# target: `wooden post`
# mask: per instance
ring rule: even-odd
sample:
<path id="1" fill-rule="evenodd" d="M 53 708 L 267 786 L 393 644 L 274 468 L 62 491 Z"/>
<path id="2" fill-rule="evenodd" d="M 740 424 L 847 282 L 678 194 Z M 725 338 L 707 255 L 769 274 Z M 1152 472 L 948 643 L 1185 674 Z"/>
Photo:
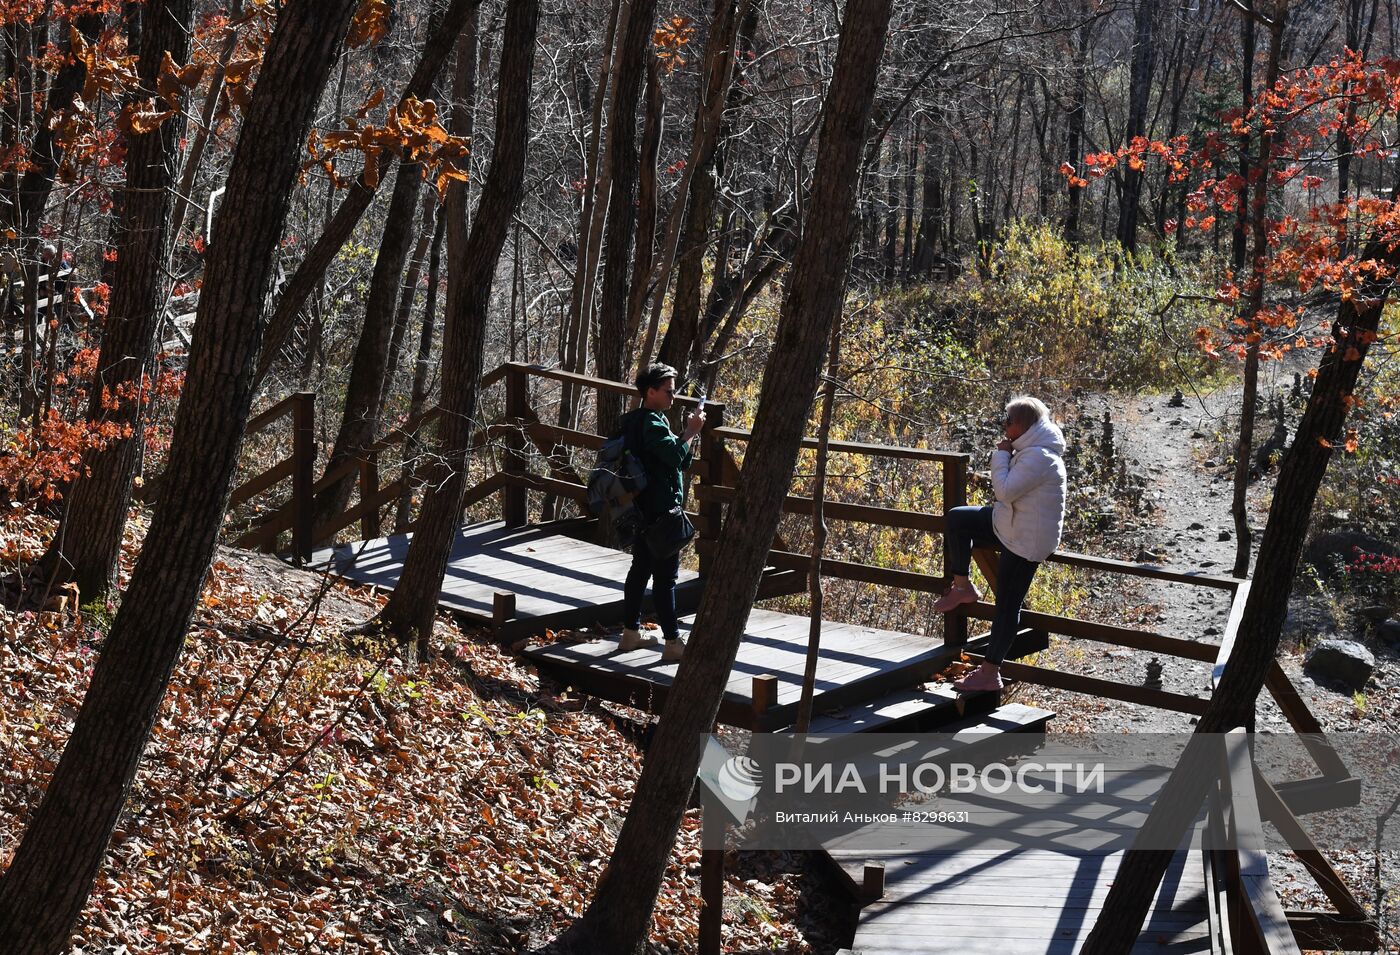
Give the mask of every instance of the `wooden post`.
<path id="1" fill-rule="evenodd" d="M 493 595 L 493 627 L 498 628 L 516 616 L 516 595 L 511 592 L 496 591 Z"/>
<path id="2" fill-rule="evenodd" d="M 864 865 L 862 888 L 862 899 L 867 903 L 877 901 L 885 895 L 885 867 L 883 863 L 867 861 Z"/>
<path id="3" fill-rule="evenodd" d="M 752 685 L 752 693 L 753 707 L 755 714 L 760 716 L 775 705 L 777 701 L 778 680 L 775 676 L 767 674 L 753 676 Z"/>
<path id="4" fill-rule="evenodd" d="M 717 808 L 702 807 L 701 893 L 702 907 L 699 919 L 699 932 L 698 947 L 699 955 L 720 955 L 723 918 L 724 853 L 722 846 L 725 824 L 724 819 Z M 721 848 L 710 848 L 711 844 Z"/>
<path id="5" fill-rule="evenodd" d="M 502 518 L 507 527 L 522 527 L 527 521 L 527 491 L 521 482 L 528 471 L 524 450 L 524 436 L 521 430 L 529 412 L 527 367 L 513 362 L 506 371 L 506 416 L 511 427 L 503 440 L 505 449 L 503 469 L 509 482 L 502 488 Z"/>
<path id="6" fill-rule="evenodd" d="M 943 512 L 945 516 L 955 507 L 965 506 L 967 502 L 967 480 L 968 462 L 964 456 L 942 462 L 943 482 Z M 962 613 L 944 614 L 944 644 L 951 647 L 959 647 L 966 643 L 968 635 L 967 616 Z M 944 576 L 951 581 L 953 574 L 951 563 L 950 535 L 945 529 L 944 540 Z"/>
<path id="7" fill-rule="evenodd" d="M 362 540 L 372 540 L 380 537 L 379 507 L 377 501 L 379 494 L 378 451 L 371 451 L 367 456 L 359 460 L 359 498 L 362 511 L 360 522 Z"/>
<path id="8" fill-rule="evenodd" d="M 315 396 L 313 392 L 297 392 L 293 399 L 293 452 L 294 466 L 292 496 L 293 522 L 293 554 L 300 562 L 310 561 L 314 546 L 313 533 L 313 506 L 312 493 L 316 455 L 314 430 L 315 422 Z"/>
<path id="9" fill-rule="evenodd" d="M 714 429 L 724 426 L 724 405 L 708 405 L 706 425 L 701 434 L 701 461 L 698 469 L 699 485 L 711 487 L 723 484 L 723 462 L 724 440 L 715 433 Z M 723 504 L 711 498 L 701 498 L 697 512 L 701 520 L 700 541 L 719 542 L 723 517 Z M 699 573 L 702 578 L 707 576 L 713 561 L 713 554 L 711 548 L 696 548 L 699 552 Z"/>

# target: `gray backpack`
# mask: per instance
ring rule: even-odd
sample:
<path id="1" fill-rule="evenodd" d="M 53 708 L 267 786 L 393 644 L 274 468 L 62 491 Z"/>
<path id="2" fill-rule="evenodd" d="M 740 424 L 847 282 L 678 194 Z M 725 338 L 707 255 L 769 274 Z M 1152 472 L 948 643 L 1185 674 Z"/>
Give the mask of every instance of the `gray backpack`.
<path id="1" fill-rule="evenodd" d="M 623 547 L 630 547 L 645 521 L 636 500 L 647 484 L 646 472 L 641 459 L 641 416 L 634 412 L 624 416 L 618 431 L 602 445 L 587 483 L 587 505 L 590 512 L 606 524 L 610 524 Z"/>

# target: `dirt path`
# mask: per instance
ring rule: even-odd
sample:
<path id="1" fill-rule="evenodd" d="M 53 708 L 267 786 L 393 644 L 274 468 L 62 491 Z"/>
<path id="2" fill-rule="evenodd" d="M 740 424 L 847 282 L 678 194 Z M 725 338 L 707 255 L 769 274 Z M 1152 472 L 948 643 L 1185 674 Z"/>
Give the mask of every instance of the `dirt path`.
<path id="1" fill-rule="evenodd" d="M 1225 435 L 1232 433 L 1242 390 L 1236 382 L 1217 389 L 1188 395 L 1180 406 L 1173 406 L 1169 395 L 1134 396 L 1090 395 L 1081 400 L 1081 420 L 1099 422 L 1107 409 L 1114 423 L 1114 444 L 1128 471 L 1143 481 L 1142 504 L 1135 519 L 1119 521 L 1113 541 L 1123 557 L 1182 570 L 1228 575 L 1234 562 L 1236 544 L 1231 513 L 1232 475 Z M 1218 645 L 1228 617 L 1229 595 L 1215 588 L 1134 579 L 1124 590 L 1094 590 L 1091 602 L 1099 618 L 1176 637 Z M 1048 666 L 1140 686 L 1157 686 L 1169 692 L 1201 697 L 1209 693 L 1210 665 L 1082 640 L 1057 639 L 1042 659 Z M 1024 689 L 1025 698 L 1060 713 L 1056 721 L 1061 730 L 1165 732 L 1189 731 L 1195 720 L 1190 716 L 1129 703 L 1102 703 L 1079 695 L 1036 687 Z M 1272 483 L 1272 473 L 1250 485 L 1250 508 L 1256 553 Z M 1261 399 L 1292 387 L 1292 368 L 1274 366 L 1261 377 Z M 1287 723 L 1266 693 L 1258 709 L 1258 727 L 1283 730 Z M 1289 661 L 1285 665 L 1306 700 L 1326 695 Z M 1256 445 L 1271 436 L 1273 419 L 1261 417 Z M 1106 582 L 1114 589 L 1122 580 Z"/>

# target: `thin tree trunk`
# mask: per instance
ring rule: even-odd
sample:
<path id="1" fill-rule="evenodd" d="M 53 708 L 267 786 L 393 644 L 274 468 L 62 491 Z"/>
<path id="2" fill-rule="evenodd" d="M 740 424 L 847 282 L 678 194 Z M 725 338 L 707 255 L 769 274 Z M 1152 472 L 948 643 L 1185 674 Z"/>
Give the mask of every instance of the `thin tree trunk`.
<path id="1" fill-rule="evenodd" d="M 649 356 L 655 344 L 670 274 L 676 255 L 693 177 L 698 170 L 710 170 L 714 162 L 735 62 L 735 46 L 740 24 L 746 20 L 751 0 L 740 0 L 736 10 L 734 0 L 715 0 L 705 58 L 705 72 L 701 98 L 697 105 L 691 147 L 667 224 L 661 251 L 653 277 L 656 293 L 646 336 L 642 348 L 642 356 Z"/>
<path id="2" fill-rule="evenodd" d="M 441 252 L 447 219 L 440 207 L 437 212 L 428 262 L 426 299 L 420 332 L 407 420 L 414 421 L 426 410 L 430 387 L 431 359 L 435 328 L 435 318 L 439 284 Z M 402 453 L 404 488 L 395 516 L 395 533 L 404 533 L 411 518 L 412 499 L 417 483 L 418 459 L 422 452 L 419 428 L 415 427 L 404 439 L 404 449 Z M 467 32 L 475 34 L 475 22 L 468 24 Z"/>
<path id="3" fill-rule="evenodd" d="M 169 229 L 174 201 L 171 172 L 177 160 L 184 123 L 180 111 L 157 128 L 140 134 L 127 130 L 126 182 L 121 207 L 113 290 L 88 410 L 88 420 L 131 430 L 129 437 L 117 439 L 85 461 L 86 473 L 72 484 L 62 519 L 40 567 L 50 587 L 66 580 L 76 583 L 85 600 L 101 599 L 116 586 L 119 555 L 146 418 L 143 378 L 155 379 L 154 352 L 168 291 L 163 269 L 173 235 Z M 141 12 L 140 89 L 126 100 L 127 109 L 156 94 L 156 81 L 165 52 L 182 68 L 188 58 L 192 0 L 152 0 Z"/>
<path id="4" fill-rule="evenodd" d="M 630 344 L 625 338 L 629 264 L 635 226 L 634 202 L 637 184 L 638 159 L 636 133 L 638 100 L 653 32 L 656 0 L 632 0 L 625 29 L 621 33 L 609 111 L 607 162 L 611 183 L 608 202 L 603 271 L 597 332 L 594 347 L 598 377 L 614 380 L 622 379 Z M 623 395 L 601 391 L 596 394 L 597 431 L 602 434 L 611 434 L 622 412 Z"/>
<path id="5" fill-rule="evenodd" d="M 449 187 L 446 206 L 449 267 L 442 368 L 442 415 L 438 424 L 436 457 L 444 463 L 447 474 L 429 490 L 398 582 L 379 618 L 381 625 L 404 640 L 415 639 L 421 660 L 427 657 L 448 557 L 459 525 L 477 405 L 490 303 L 496 270 L 512 218 L 523 194 L 530 111 L 519 106 L 530 102 L 534 49 L 539 17 L 539 0 L 509 0 L 501 56 L 492 159 L 469 236 L 465 227 L 466 184 L 454 182 Z M 454 93 L 462 92 L 464 73 L 475 69 L 463 56 Z M 453 126 L 460 129 L 458 111 L 454 109 Z"/>
<path id="6" fill-rule="evenodd" d="M 687 186 L 688 201 L 685 210 L 685 220 L 676 251 L 677 274 L 671 314 L 659 348 L 659 360 L 677 368 L 679 381 L 689 377 L 693 355 L 698 351 L 701 337 L 701 307 L 704 259 L 714 218 L 714 207 L 723 166 L 723 154 L 717 145 L 725 140 L 725 127 L 722 115 L 716 148 L 695 168 Z M 716 251 L 710 294 L 710 303 L 732 296 L 735 277 L 728 264 L 730 248 L 744 245 L 743 239 L 733 236 L 732 213 L 727 216 L 719 231 L 721 238 Z M 748 3 L 746 15 L 739 19 L 736 57 L 752 50 L 754 36 L 758 27 L 760 4 Z M 731 74 L 726 95 L 726 111 L 733 109 L 750 96 Z M 643 355 L 650 356 L 650 349 L 644 346 Z M 707 57 L 707 71 L 713 66 Z"/>
<path id="7" fill-rule="evenodd" d="M 833 320 L 830 338 L 827 376 L 824 386 L 814 470 L 812 529 L 812 543 L 809 568 L 809 638 L 798 708 L 793 729 L 794 734 L 805 734 L 809 730 L 812 714 L 821 637 L 824 596 L 822 584 L 822 564 L 828 531 L 824 509 L 830 433 L 839 376 L 842 315 L 839 311 Z"/>
<path id="8" fill-rule="evenodd" d="M 256 381 L 260 384 L 295 325 L 298 314 L 374 198 L 379 185 L 387 176 L 396 157 L 387 152 L 380 154 L 377 178 L 373 186 L 365 173 L 350 187 L 327 227 L 312 245 L 283 289 L 276 307 L 270 319 Z M 480 0 L 452 0 L 451 4 L 430 31 L 418 63 L 398 102 L 402 103 L 411 97 L 422 99 L 430 95 L 434 82 L 464 25 L 468 16 L 479 7 Z"/>
<path id="9" fill-rule="evenodd" d="M 1156 0 L 1136 0 L 1134 21 L 1134 40 L 1129 93 L 1129 114 L 1125 138 L 1126 145 L 1145 133 L 1150 88 L 1154 70 L 1155 42 Z M 1141 171 L 1129 167 L 1124 173 L 1117 237 L 1123 249 L 1130 254 L 1135 253 L 1142 177 Z"/>
<path id="10" fill-rule="evenodd" d="M 1247 577 L 1251 554 L 1252 534 L 1248 521 L 1247 494 L 1251 470 L 1253 434 L 1257 407 L 1258 377 L 1260 358 L 1260 341 L 1258 335 L 1249 335 L 1246 345 L 1240 427 L 1236 451 L 1231 510 L 1235 525 L 1236 551 L 1232 572 L 1237 577 Z M 1266 107 L 1261 103 L 1258 164 L 1259 171 L 1250 210 L 1253 264 L 1243 317 L 1248 329 L 1258 325 L 1258 314 L 1264 305 L 1265 267 L 1268 254 L 1267 204 L 1273 163 L 1271 155 L 1275 132 L 1262 113 Z M 1274 15 L 1270 27 L 1270 43 L 1263 90 L 1272 90 L 1278 78 L 1280 66 L 1280 51 L 1288 7 L 1287 0 L 1274 3 Z"/>
<path id="11" fill-rule="evenodd" d="M 580 215 L 578 250 L 566 332 L 562 340 L 561 364 L 565 371 L 585 372 L 587 364 L 588 327 L 591 323 L 598 265 L 611 187 L 611 128 L 616 120 L 610 114 L 607 145 L 603 146 L 602 121 L 615 65 L 620 66 L 621 35 L 626 31 L 632 4 L 613 0 L 593 102 L 590 131 L 585 157 L 585 193 Z M 573 427 L 577 410 L 578 391 L 568 383 L 562 387 L 558 423 L 563 427 Z M 547 511 L 552 508 L 552 501 L 546 504 Z"/>
<path id="12" fill-rule="evenodd" d="M 436 219 L 437 199 L 435 193 L 429 192 L 422 203 L 421 222 L 418 241 L 410 257 L 408 270 L 400 287 L 398 308 L 395 316 L 388 359 L 380 401 L 381 409 L 386 408 L 399 367 L 402 361 L 402 354 L 418 286 L 434 231 L 434 224 Z"/>
<path id="13" fill-rule="evenodd" d="M 365 448 L 373 443 L 381 420 L 383 395 L 401 279 L 413 236 L 414 211 L 417 207 L 422 178 L 418 165 L 400 162 L 366 299 L 364 320 L 352 362 L 339 431 L 324 472 L 330 474 L 347 462 L 362 458 Z M 356 485 L 359 472 L 352 470 L 328 484 L 315 501 L 316 525 L 344 511 Z"/>
<path id="14" fill-rule="evenodd" d="M 637 208 L 637 235 L 628 301 L 625 340 L 630 343 L 636 341 L 650 288 L 650 278 L 655 257 L 657 209 L 657 158 L 662 135 L 664 102 L 660 79 L 660 60 L 653 56 L 647 61 L 646 109 L 640 161 L 640 175 Z M 649 347 L 642 352 L 640 361 L 644 363 L 648 360 Z M 630 371 L 626 362 L 621 372 L 624 380 Z"/>
<path id="15" fill-rule="evenodd" d="M 194 181 L 215 123 L 215 115 L 224 85 L 227 68 L 238 45 L 239 37 L 238 25 L 243 16 L 243 0 L 235 0 L 229 14 L 229 34 L 220 52 L 211 76 L 198 127 L 182 169 L 169 231 L 172 242 L 177 241 L 186 216 L 191 205 Z"/>
<path id="16" fill-rule="evenodd" d="M 855 224 L 856 186 L 892 0 L 850 0 L 822 119 L 823 127 L 805 230 L 794 263 L 757 407 L 758 411 L 739 494 L 727 518 L 721 544 L 698 613 L 692 641 L 681 664 L 609 866 L 588 909 L 564 939 L 578 951 L 631 954 L 641 952 L 648 936 L 653 907 L 700 762 L 703 734 L 711 730 L 755 596 L 789 486 L 832 325 L 841 311 Z"/>
<path id="17" fill-rule="evenodd" d="M 226 197 L 217 220 L 199 313 L 201 333 L 195 340 L 172 442 L 167 494 L 155 516 L 124 603 L 107 638 L 71 736 L 39 806 L 0 885 L 0 949 L 10 955 L 56 955 L 67 950 L 70 930 L 85 904 L 126 797 L 185 637 L 216 543 L 253 392 L 252 383 L 265 300 L 271 284 L 277 248 L 302 153 L 304 137 L 335 56 L 342 44 L 358 0 L 290 0 L 282 9 L 266 53 L 229 172 Z"/>

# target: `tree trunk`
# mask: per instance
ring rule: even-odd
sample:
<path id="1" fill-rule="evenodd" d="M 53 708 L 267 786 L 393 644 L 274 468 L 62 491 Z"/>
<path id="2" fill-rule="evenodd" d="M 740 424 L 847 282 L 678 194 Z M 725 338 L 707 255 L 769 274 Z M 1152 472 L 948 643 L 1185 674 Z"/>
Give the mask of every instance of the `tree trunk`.
<path id="1" fill-rule="evenodd" d="M 304 137 L 330 69 L 341 46 L 358 0 L 292 0 L 284 6 L 268 46 L 228 176 L 226 196 L 216 223 L 199 311 L 200 335 L 195 338 L 172 443 L 167 492 L 156 514 L 124 602 L 103 648 L 72 734 L 35 815 L 0 886 L 0 949 L 11 955 L 56 955 L 67 950 L 70 930 L 87 900 L 184 640 L 214 550 L 253 393 L 253 373 L 279 239 L 304 148 Z"/>
<path id="2" fill-rule="evenodd" d="M 693 638 L 677 674 L 615 850 L 592 904 L 564 938 L 579 951 L 632 954 L 641 951 L 648 937 L 653 907 L 700 762 L 703 734 L 711 730 L 750 610 L 789 486 L 832 325 L 842 310 L 849 255 L 855 228 L 855 192 L 879 63 L 885 42 L 891 0 L 850 0 L 822 120 L 823 126 L 807 222 L 795 259 L 758 404 L 758 412 L 739 493 L 726 522 L 721 545 L 698 612 Z"/>
<path id="3" fill-rule="evenodd" d="M 943 221 L 942 142 L 934 132 L 930 123 L 929 133 L 925 139 L 925 151 L 919 227 L 911 270 L 911 275 L 926 278 L 932 272 L 937 248 L 942 243 Z"/>
<path id="4" fill-rule="evenodd" d="M 17 233 L 16 246 L 25 278 L 23 317 L 22 374 L 20 382 L 20 418 L 33 417 L 37 431 L 39 411 L 37 320 L 38 277 L 46 271 L 55 277 L 62 262 L 41 262 L 41 253 L 44 243 L 39 234 L 42 217 L 53 191 L 65 150 L 56 135 L 62 113 L 71 108 L 85 81 L 87 71 L 83 60 L 69 54 L 47 93 L 43 118 L 29 115 L 25 105 L 33 102 L 31 96 L 18 90 L 27 85 L 32 91 L 37 74 L 29 55 L 39 56 L 41 44 L 26 30 L 32 50 L 20 57 L 23 84 L 16 84 L 20 116 L 17 131 L 32 123 L 36 130 L 22 165 L 16 164 L 0 186 L 0 194 L 10 201 L 0 205 L 6 212 L 0 225 Z M 75 19 L 73 25 L 88 43 L 94 42 L 102 30 L 103 20 L 101 14 L 87 14 Z M 68 55 L 71 43 L 65 42 L 62 47 Z"/>
<path id="5" fill-rule="evenodd" d="M 740 0 L 737 9 L 734 0 L 715 0 L 705 54 L 705 65 L 702 91 L 696 109 L 691 146 L 664 233 L 660 257 L 651 280 L 657 289 L 641 353 L 646 361 L 655 345 L 671 270 L 675 260 L 693 177 L 698 172 L 707 172 L 713 169 L 734 69 L 736 39 L 739 35 L 740 23 L 749 23 L 750 0 Z M 707 218 L 700 223 L 708 234 Z M 703 237 L 698 255 L 703 258 Z"/>
<path id="6" fill-rule="evenodd" d="M 449 267 L 442 366 L 442 400 L 435 458 L 445 464 L 446 474 L 432 486 L 424 503 L 399 581 L 378 620 L 403 640 L 416 639 L 421 658 L 426 658 L 451 545 L 458 530 L 475 421 L 491 295 L 497 265 L 513 215 L 523 194 L 530 111 L 519 106 L 530 102 L 534 49 L 539 17 L 539 0 L 509 0 L 501 56 L 494 139 L 490 166 L 469 236 L 465 227 L 466 185 L 455 181 L 449 187 L 446 206 Z M 464 58 L 459 64 L 454 100 L 464 85 L 464 73 L 476 68 Z M 453 127 L 459 128 L 461 110 L 454 110 Z"/>
<path id="7" fill-rule="evenodd" d="M 386 152 L 380 155 L 378 178 L 372 187 L 364 174 L 350 188 L 326 228 L 308 251 L 283 289 L 276 307 L 267 324 L 267 332 L 255 383 L 260 384 L 293 328 L 299 313 L 375 196 L 379 185 L 387 176 L 395 157 Z M 470 14 L 477 9 L 481 0 L 452 0 L 451 4 L 430 30 L 418 63 L 399 100 L 400 105 L 410 97 L 423 98 L 430 95 L 436 78 Z"/>
<path id="8" fill-rule="evenodd" d="M 1134 19 L 1134 41 L 1130 81 L 1128 122 L 1125 134 L 1125 144 L 1129 144 L 1137 137 L 1144 135 L 1155 56 L 1154 36 L 1157 4 L 1154 0 L 1136 0 Z M 1117 237 L 1123 249 L 1130 254 L 1135 253 L 1142 177 L 1142 172 L 1129 167 L 1124 172 Z"/>
<path id="9" fill-rule="evenodd" d="M 154 352 L 168 291 L 164 270 L 172 234 L 168 231 L 174 200 L 171 171 L 177 162 L 183 126 L 181 111 L 154 130 L 139 134 L 127 131 L 126 185 L 120 216 L 113 290 L 88 411 L 89 422 L 107 422 L 131 430 L 131 437 L 114 441 L 85 461 L 89 473 L 73 482 L 59 527 L 40 565 L 50 587 L 65 581 L 75 581 L 84 600 L 101 599 L 116 586 L 118 560 L 145 423 L 145 400 L 141 397 L 143 377 L 155 378 Z M 140 13 L 140 90 L 126 100 L 127 109 L 156 94 L 156 81 L 165 52 L 182 68 L 188 58 L 192 0 L 152 0 Z M 108 398 L 120 402 L 109 408 Z"/>
<path id="10" fill-rule="evenodd" d="M 661 61 L 653 56 L 647 60 L 646 110 L 641 150 L 639 190 L 637 209 L 637 235 L 628 301 L 625 340 L 631 342 L 636 340 L 651 288 L 651 276 L 655 254 L 658 206 L 657 187 L 657 160 L 663 127 L 664 102 L 659 73 Z M 648 359 L 649 346 L 642 353 L 640 361 L 645 364 Z M 621 372 L 624 380 L 629 369 L 625 364 Z M 658 295 L 664 295 L 664 289 L 658 289 Z"/>
<path id="11" fill-rule="evenodd" d="M 630 254 L 634 236 L 638 159 L 636 139 L 637 111 L 646 58 L 650 55 L 656 0 L 632 0 L 625 30 L 621 32 L 609 111 L 607 161 L 611 183 L 604 240 L 604 261 L 597 334 L 594 344 L 597 376 L 615 381 L 622 378 L 631 344 L 625 337 Z M 597 392 L 597 433 L 611 434 L 622 412 L 623 395 L 601 391 Z"/>
<path id="12" fill-rule="evenodd" d="M 428 260 L 426 301 L 421 325 L 407 420 L 413 421 L 426 410 L 430 385 L 431 359 L 435 328 L 435 317 L 439 286 L 441 250 L 445 233 L 446 215 L 438 208 Z M 411 518 L 412 498 L 417 484 L 416 477 L 422 447 L 416 427 L 404 438 L 404 449 L 402 454 L 404 487 L 395 516 L 395 533 L 404 533 Z M 467 28 L 468 34 L 475 35 L 475 23 L 470 23 Z"/>
<path id="13" fill-rule="evenodd" d="M 605 105 L 615 63 L 620 57 L 620 33 L 625 32 L 631 9 L 630 1 L 624 6 L 620 0 L 613 0 L 604 42 L 597 86 L 592 103 L 590 132 L 584 158 L 584 201 L 581 208 L 575 271 L 565 332 L 561 337 L 561 366 L 565 371 L 586 372 L 588 331 L 592 318 L 597 268 L 611 183 L 610 162 L 598 152 L 603 141 L 602 126 Z M 562 427 L 574 427 L 577 410 L 578 390 L 566 382 L 561 389 L 558 423 Z M 546 513 L 552 517 L 553 501 L 546 501 Z M 561 449 L 557 448 L 552 453 L 557 456 Z M 610 150 L 603 146 L 604 155 Z"/>
<path id="14" fill-rule="evenodd" d="M 1400 265 L 1400 243 L 1393 234 L 1374 235 L 1361 257 L 1383 263 L 1384 278 L 1378 281 L 1372 273 L 1353 273 L 1368 276 L 1354 298 L 1342 302 L 1332 333 L 1335 345 L 1323 356 L 1310 398 L 1291 446 L 1283 460 L 1260 547 L 1259 559 L 1231 654 L 1207 710 L 1197 725 L 1196 734 L 1221 733 L 1249 723 L 1267 674 L 1276 659 L 1282 629 L 1317 493 L 1336 444 L 1341 442 L 1349 401 L 1379 322 L 1395 271 Z M 1172 852 L 1133 849 L 1126 853 L 1082 955 L 1117 955 L 1133 948 Z M 1177 806 L 1199 806 L 1212 779 L 1206 774 L 1174 770 L 1142 830 L 1154 845 L 1171 844 L 1174 836 L 1161 822 Z"/>
<path id="15" fill-rule="evenodd" d="M 704 261 L 714 217 L 714 206 L 723 165 L 723 157 L 719 146 L 726 136 L 722 109 L 713 149 L 698 149 L 692 140 L 692 155 L 698 157 L 695 163 L 686 167 L 693 172 L 687 182 L 684 223 L 676 250 L 677 274 L 671 316 L 659 347 L 658 360 L 677 368 L 679 381 L 688 378 L 699 337 Z M 730 229 L 722 228 L 720 245 L 716 252 L 710 298 L 726 297 L 734 281 L 728 263 L 728 249 L 737 243 L 729 239 Z M 744 17 L 738 18 L 737 51 L 751 51 L 759 20 L 760 3 L 747 3 Z M 707 49 L 707 89 L 715 90 L 715 36 L 725 28 L 715 19 Z M 731 71 L 727 81 L 726 110 L 735 107 L 746 97 Z M 709 106 L 702 100 L 697 109 L 697 137 L 701 131 Z M 716 8 L 716 17 L 729 6 L 729 0 Z M 725 54 L 733 56 L 734 45 L 724 46 Z M 643 347 L 644 360 L 651 350 Z"/>
<path id="16" fill-rule="evenodd" d="M 419 165 L 400 163 L 365 304 L 365 316 L 352 363 L 339 432 L 325 469 L 326 475 L 363 456 L 365 448 L 374 442 L 381 418 L 383 394 L 401 281 L 413 237 L 413 226 L 422 180 Z M 345 510 L 356 484 L 359 470 L 353 469 L 330 483 L 315 500 L 315 524 L 319 525 Z"/>
<path id="17" fill-rule="evenodd" d="M 426 195 L 422 205 L 421 215 L 422 219 L 417 243 L 410 257 L 410 263 L 399 292 L 399 300 L 394 322 L 387 367 L 380 399 L 381 408 L 387 407 L 394 380 L 402 361 L 403 351 L 420 277 L 425 264 L 434 232 L 437 215 L 437 198 L 434 191 Z"/>
<path id="18" fill-rule="evenodd" d="M 1246 344 L 1240 422 L 1233 479 L 1232 512 L 1235 527 L 1236 551 L 1232 572 L 1235 577 L 1247 577 L 1251 554 L 1252 533 L 1248 523 L 1247 494 L 1251 471 L 1253 435 L 1257 406 L 1260 341 L 1258 335 L 1251 334 Z M 1273 164 L 1271 155 L 1275 132 L 1273 125 L 1266 124 L 1261 113 L 1259 138 L 1258 175 L 1250 208 L 1253 265 L 1242 318 L 1247 329 L 1257 329 L 1259 312 L 1264 306 L 1265 266 L 1268 254 L 1267 205 Z M 1272 90 L 1277 80 L 1280 67 L 1280 52 L 1287 11 L 1287 0 L 1275 3 L 1275 13 L 1270 25 L 1270 43 L 1263 90 Z"/>
<path id="19" fill-rule="evenodd" d="M 224 85 L 227 68 L 238 45 L 239 38 L 238 23 L 243 17 L 243 0 L 234 0 L 229 16 L 229 33 L 217 59 L 201 113 L 201 118 L 183 167 L 175 199 L 175 206 L 169 231 L 171 242 L 176 242 L 190 207 L 195 178 L 199 170 L 202 158 L 215 124 L 215 115 Z"/>

